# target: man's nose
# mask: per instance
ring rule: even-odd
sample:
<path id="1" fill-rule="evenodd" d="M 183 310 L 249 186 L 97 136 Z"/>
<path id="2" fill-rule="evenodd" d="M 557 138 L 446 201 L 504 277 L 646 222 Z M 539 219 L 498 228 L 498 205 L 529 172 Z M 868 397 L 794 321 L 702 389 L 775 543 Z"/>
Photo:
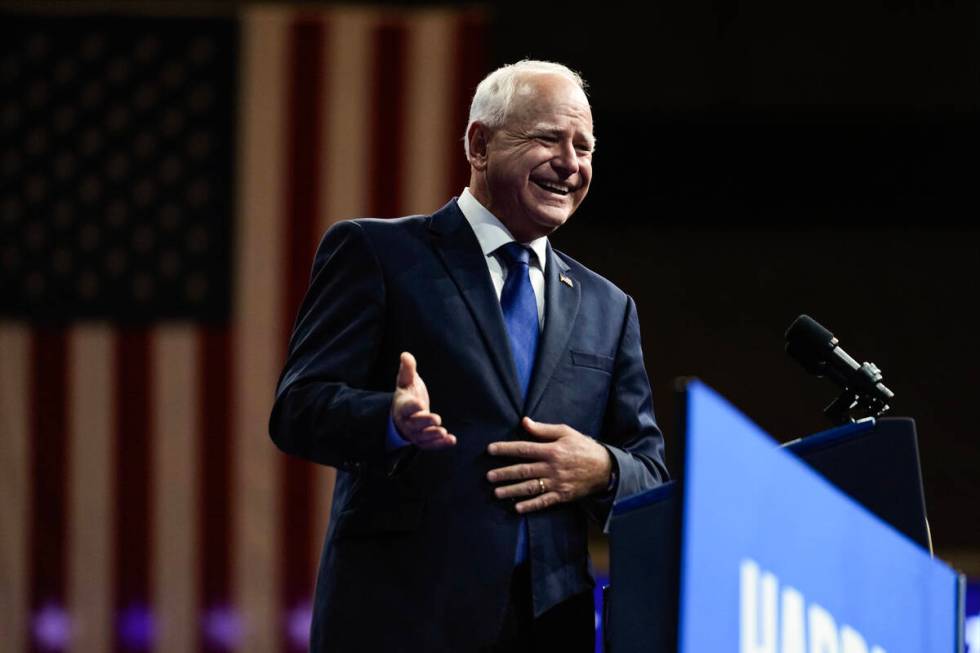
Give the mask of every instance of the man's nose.
<path id="1" fill-rule="evenodd" d="M 570 141 L 563 141 L 558 144 L 558 150 L 552 161 L 553 167 L 562 175 L 569 176 L 579 171 L 579 162 L 576 150 L 574 144 Z"/>

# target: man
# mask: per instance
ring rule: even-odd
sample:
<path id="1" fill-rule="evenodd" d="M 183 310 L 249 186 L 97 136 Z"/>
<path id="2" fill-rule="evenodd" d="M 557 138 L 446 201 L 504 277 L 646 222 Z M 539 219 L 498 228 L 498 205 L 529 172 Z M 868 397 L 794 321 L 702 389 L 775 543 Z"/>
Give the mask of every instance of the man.
<path id="1" fill-rule="evenodd" d="M 592 650 L 594 631 L 586 515 L 605 523 L 613 500 L 657 485 L 666 478 L 662 437 L 653 417 L 649 384 L 643 365 L 636 312 L 632 300 L 612 284 L 550 247 L 546 238 L 572 215 L 589 191 L 594 143 L 591 112 L 579 75 L 555 63 L 524 61 L 492 72 L 475 91 L 464 145 L 471 169 L 470 186 L 435 214 L 390 220 L 355 220 L 334 225 L 318 248 L 310 287 L 295 327 L 270 424 L 271 437 L 285 452 L 338 468 L 332 512 L 317 582 L 311 645 L 313 651 Z"/>

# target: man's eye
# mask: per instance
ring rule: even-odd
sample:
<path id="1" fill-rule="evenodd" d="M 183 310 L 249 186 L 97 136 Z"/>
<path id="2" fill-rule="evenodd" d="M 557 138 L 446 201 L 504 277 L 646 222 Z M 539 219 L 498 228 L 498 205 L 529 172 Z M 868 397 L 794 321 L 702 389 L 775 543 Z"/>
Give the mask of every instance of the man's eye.
<path id="1" fill-rule="evenodd" d="M 548 134 L 539 134 L 536 138 L 541 141 L 548 143 L 554 143 L 558 142 L 558 138 L 556 136 Z"/>

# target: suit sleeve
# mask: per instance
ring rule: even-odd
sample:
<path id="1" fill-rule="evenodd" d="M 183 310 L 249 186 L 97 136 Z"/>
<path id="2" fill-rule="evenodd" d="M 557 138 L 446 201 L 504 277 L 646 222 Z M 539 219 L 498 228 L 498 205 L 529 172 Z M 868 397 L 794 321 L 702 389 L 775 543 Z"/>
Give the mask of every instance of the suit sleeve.
<path id="1" fill-rule="evenodd" d="M 302 303 L 289 344 L 287 359 L 277 389 L 269 427 L 271 438 L 283 452 L 322 464 L 354 470 L 366 464 L 383 464 L 385 460 L 385 434 L 392 396 L 391 392 L 365 390 L 375 365 L 383 334 L 385 303 L 385 285 L 381 267 L 362 227 L 355 222 L 341 222 L 327 232 L 316 253 L 309 289 Z"/>
<path id="2" fill-rule="evenodd" d="M 618 475 L 618 481 L 613 492 L 586 500 L 586 510 L 607 530 L 610 511 L 615 500 L 653 488 L 669 479 L 664 460 L 664 445 L 663 436 L 654 417 L 650 385 L 643 361 L 638 318 L 633 300 L 627 297 L 624 321 L 614 365 L 612 385 L 600 439 L 612 456 Z"/>

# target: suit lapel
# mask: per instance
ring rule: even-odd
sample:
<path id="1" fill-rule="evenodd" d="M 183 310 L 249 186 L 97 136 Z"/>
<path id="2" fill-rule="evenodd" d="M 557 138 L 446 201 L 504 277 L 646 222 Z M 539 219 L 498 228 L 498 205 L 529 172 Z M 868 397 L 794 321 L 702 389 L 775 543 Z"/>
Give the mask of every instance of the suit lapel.
<path id="1" fill-rule="evenodd" d="M 431 216 L 429 227 L 434 247 L 468 307 L 488 349 L 493 365 L 503 382 L 516 409 L 521 410 L 520 392 L 508 338 L 499 303 L 494 290 L 486 261 L 476 237 L 456 203 L 455 199 Z"/>
<path id="2" fill-rule="evenodd" d="M 524 414 L 530 415 L 539 402 L 565 350 L 579 307 L 581 289 L 578 281 L 568 275 L 569 267 L 555 254 L 549 244 L 547 250 L 548 262 L 546 267 L 545 300 L 545 324 L 538 352 L 534 373 L 528 393 Z"/>

